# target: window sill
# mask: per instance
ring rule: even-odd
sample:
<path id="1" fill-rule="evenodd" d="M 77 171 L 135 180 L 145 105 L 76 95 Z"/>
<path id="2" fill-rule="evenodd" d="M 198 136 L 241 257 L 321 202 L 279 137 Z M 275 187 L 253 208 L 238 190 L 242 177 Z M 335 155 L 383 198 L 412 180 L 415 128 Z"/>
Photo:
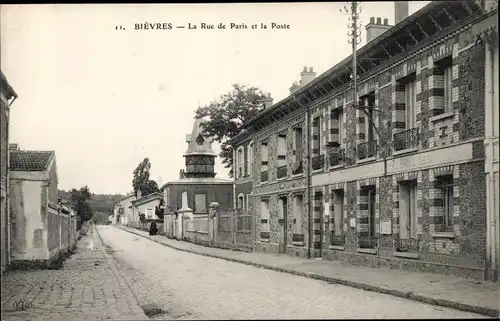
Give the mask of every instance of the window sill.
<path id="1" fill-rule="evenodd" d="M 396 151 L 393 152 L 394 157 L 395 156 L 404 154 L 411 153 L 418 151 L 418 148 L 416 147 L 412 148 L 409 148 Z"/>
<path id="2" fill-rule="evenodd" d="M 287 179 L 287 176 L 282 177 L 278 178 L 277 177 L 276 181 L 282 181 Z"/>
<path id="3" fill-rule="evenodd" d="M 430 234 L 432 235 L 431 236 L 435 238 L 455 238 L 456 236 L 454 232 L 434 232 Z"/>
<path id="4" fill-rule="evenodd" d="M 418 253 L 410 252 L 393 252 L 393 255 L 396 257 L 406 258 L 413 259 L 419 259 L 419 255 Z"/>
<path id="5" fill-rule="evenodd" d="M 303 176 L 304 174 L 302 171 L 301 173 L 293 174 L 290 176 L 293 178 L 295 178 Z"/>
<path id="6" fill-rule="evenodd" d="M 344 248 L 346 247 L 342 246 L 331 245 L 327 248 L 331 250 L 343 251 L 346 249 Z"/>
<path id="7" fill-rule="evenodd" d="M 430 117 L 429 116 L 429 121 L 435 123 L 433 122 L 442 121 L 448 118 L 453 118 L 454 116 L 454 111 L 450 111 L 452 112 L 447 112 L 442 114 Z"/>
<path id="8" fill-rule="evenodd" d="M 323 172 L 323 168 L 319 168 L 321 169 L 312 169 L 311 174 L 314 174 Z"/>
<path id="9" fill-rule="evenodd" d="M 294 246 L 303 247 L 305 243 L 303 242 L 292 242 L 293 247 Z"/>
<path id="10" fill-rule="evenodd" d="M 367 158 L 360 160 L 358 158 L 357 163 L 360 164 L 374 161 L 378 158 L 375 156 Z"/>
<path id="11" fill-rule="evenodd" d="M 359 253 L 369 254 L 376 255 L 377 253 L 377 249 L 371 249 L 365 248 L 367 249 L 362 249 L 358 248 L 357 251 Z"/>
<path id="12" fill-rule="evenodd" d="M 267 243 L 271 242 L 270 241 L 270 239 L 260 239 L 260 242 Z"/>
<path id="13" fill-rule="evenodd" d="M 329 168 L 330 172 L 332 170 L 336 170 L 344 167 L 344 164 L 340 164 L 338 165 L 330 166 Z"/>

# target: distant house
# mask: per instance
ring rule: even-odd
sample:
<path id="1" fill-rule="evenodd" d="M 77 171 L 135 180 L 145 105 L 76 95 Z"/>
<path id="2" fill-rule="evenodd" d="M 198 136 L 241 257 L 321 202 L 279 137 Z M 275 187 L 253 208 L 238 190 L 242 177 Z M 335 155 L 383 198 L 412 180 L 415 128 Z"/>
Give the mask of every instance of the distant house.
<path id="1" fill-rule="evenodd" d="M 160 193 L 153 193 L 140 198 L 140 193 L 138 199 L 132 201 L 132 209 L 133 215 L 138 221 L 141 214 L 145 214 L 145 219 L 160 219 L 156 216 L 155 211 L 156 207 L 160 206 L 164 196 Z"/>
<path id="2" fill-rule="evenodd" d="M 130 193 L 124 197 L 118 202 L 115 204 L 113 218 L 112 220 L 113 224 L 121 224 L 126 225 L 130 222 L 134 221 L 132 209 L 132 202 L 137 199 L 134 193 Z M 119 217 L 119 222 L 118 220 Z"/>
<path id="3" fill-rule="evenodd" d="M 8 168 L 7 164 L 9 163 L 8 158 L 9 134 L 9 119 L 10 107 L 14 101 L 18 96 L 12 87 L 8 82 L 2 71 L 0 69 L 0 94 L 1 98 L 0 103 L 0 182 L 0 214 L 1 264 L 1 272 L 3 273 L 8 266 L 10 262 L 10 219 L 8 199 Z"/>
<path id="4" fill-rule="evenodd" d="M 48 264 L 59 255 L 61 243 L 59 229 L 61 224 L 60 215 L 70 216 L 61 212 L 58 203 L 58 178 L 56 160 L 54 151 L 33 151 L 19 150 L 18 144 L 10 144 L 10 182 L 10 201 L 12 216 L 11 228 L 12 252 L 13 265 L 18 261 L 40 261 Z"/>

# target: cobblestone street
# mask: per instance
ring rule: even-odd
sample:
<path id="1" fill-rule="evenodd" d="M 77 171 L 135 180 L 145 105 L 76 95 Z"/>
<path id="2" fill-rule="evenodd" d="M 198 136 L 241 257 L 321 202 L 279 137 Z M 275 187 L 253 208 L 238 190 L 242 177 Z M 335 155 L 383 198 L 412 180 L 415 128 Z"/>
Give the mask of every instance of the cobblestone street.
<path id="1" fill-rule="evenodd" d="M 66 260 L 62 268 L 57 270 L 11 271 L 2 277 L 1 294 L 2 321 L 21 320 L 148 320 L 138 303 L 113 259 L 106 251 L 97 234 L 90 230 L 88 236 L 80 239 L 76 253 Z"/>
<path id="2" fill-rule="evenodd" d="M 386 295 L 301 277 L 175 250 L 110 226 L 100 226 L 99 230 L 104 243 L 111 246 L 126 279 L 130 284 L 140 305 L 154 307 L 163 310 L 165 314 L 155 317 L 166 319 L 237 319 L 336 318 L 482 318 L 484 316 L 435 306 Z"/>

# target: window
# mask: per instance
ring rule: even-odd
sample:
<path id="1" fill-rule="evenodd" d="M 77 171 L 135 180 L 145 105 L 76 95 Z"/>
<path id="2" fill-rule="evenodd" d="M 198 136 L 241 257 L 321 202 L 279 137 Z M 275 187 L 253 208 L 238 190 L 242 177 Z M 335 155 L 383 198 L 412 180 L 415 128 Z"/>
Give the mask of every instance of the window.
<path id="1" fill-rule="evenodd" d="M 374 140 L 373 129 L 373 110 L 375 103 L 375 93 L 373 92 L 362 98 L 363 105 L 369 108 L 366 108 L 367 114 L 369 115 L 366 115 L 363 111 L 362 114 L 365 120 L 365 142 L 370 142 Z"/>
<path id="2" fill-rule="evenodd" d="M 451 231 L 453 228 L 453 211 L 454 207 L 453 186 L 453 178 L 450 174 L 449 176 L 444 176 L 441 180 L 442 185 L 443 199 L 444 212 L 443 231 Z"/>
<path id="3" fill-rule="evenodd" d="M 261 182 L 264 182 L 268 180 L 268 147 L 267 142 L 261 144 Z"/>
<path id="4" fill-rule="evenodd" d="M 333 216 L 334 214 L 334 235 L 339 236 L 343 235 L 343 224 L 344 212 L 343 214 L 344 208 L 344 191 L 342 190 L 335 190 L 332 194 L 333 207 L 334 211 Z"/>
<path id="5" fill-rule="evenodd" d="M 153 218 L 153 210 L 152 208 L 148 208 L 144 211 L 147 213 L 145 213 L 147 218 Z"/>
<path id="6" fill-rule="evenodd" d="M 416 108 L 415 110 L 416 100 L 415 82 L 412 78 L 412 80 L 407 82 L 405 86 L 405 120 L 406 130 L 411 129 L 416 127 Z"/>
<path id="7" fill-rule="evenodd" d="M 343 114 L 343 110 L 338 112 L 338 122 L 339 136 L 339 140 L 338 142 L 340 146 L 342 146 L 343 140 L 343 121 L 344 117 Z"/>
<path id="8" fill-rule="evenodd" d="M 286 147 L 286 136 L 282 134 L 278 135 L 277 158 L 277 178 L 283 178 L 287 176 L 287 171 L 286 152 L 287 148 Z"/>
<path id="9" fill-rule="evenodd" d="M 315 145 L 317 149 L 317 151 L 316 155 L 321 155 L 321 147 L 322 135 L 321 117 L 317 117 L 314 121 L 315 123 L 315 135 L 313 135 L 313 139 L 316 143 Z"/>
<path id="10" fill-rule="evenodd" d="M 295 195 L 294 198 L 293 205 L 293 209 L 295 233 L 293 234 L 303 234 L 302 225 L 303 202 L 303 196 L 301 195 Z"/>
<path id="11" fill-rule="evenodd" d="M 207 212 L 206 195 L 207 194 L 195 194 L 195 212 L 198 213 L 205 213 Z"/>
<path id="12" fill-rule="evenodd" d="M 238 200 L 237 207 L 239 209 L 243 209 L 244 207 L 244 198 L 243 194 L 241 194 L 238 196 Z"/>
<path id="13" fill-rule="evenodd" d="M 294 163 L 298 163 L 302 160 L 303 152 L 302 148 L 303 142 L 303 132 L 301 127 L 298 127 L 294 128 L 293 152 L 294 158 Z"/>
<path id="14" fill-rule="evenodd" d="M 260 218 L 261 216 L 260 233 L 260 238 L 263 239 L 269 239 L 270 237 L 269 215 L 269 204 L 268 200 L 262 200 L 260 204 L 261 209 Z"/>
<path id="15" fill-rule="evenodd" d="M 400 184 L 399 202 L 400 222 L 400 239 L 413 239 L 417 238 L 417 220 L 416 216 L 417 204 L 417 196 L 416 198 L 417 185 L 415 181 L 408 181 Z"/>
<path id="16" fill-rule="evenodd" d="M 237 155 L 237 170 L 238 176 L 236 177 L 243 177 L 243 149 L 241 146 L 238 150 Z"/>
<path id="17" fill-rule="evenodd" d="M 248 161 L 247 159 L 248 165 L 248 173 L 251 177 L 253 174 L 253 160 L 254 162 L 253 155 L 253 143 L 251 142 L 248 146 L 248 151 L 247 155 Z"/>
<path id="18" fill-rule="evenodd" d="M 452 101 L 452 87 L 453 89 L 452 80 L 452 69 L 450 65 L 443 67 L 444 71 L 444 112 L 450 112 L 453 110 Z"/>

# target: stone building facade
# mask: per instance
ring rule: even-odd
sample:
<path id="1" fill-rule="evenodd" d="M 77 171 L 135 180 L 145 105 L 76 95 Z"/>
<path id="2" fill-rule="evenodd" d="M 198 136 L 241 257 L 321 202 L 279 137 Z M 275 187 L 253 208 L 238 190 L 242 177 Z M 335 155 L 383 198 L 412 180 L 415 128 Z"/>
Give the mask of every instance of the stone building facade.
<path id="1" fill-rule="evenodd" d="M 8 266 L 10 261 L 10 225 L 9 186 L 9 170 L 8 166 L 9 162 L 9 155 L 8 151 L 9 141 L 9 125 L 10 107 L 14 100 L 18 97 L 11 85 L 10 85 L 2 71 L 0 69 L 0 87 L 1 91 L 0 110 L 0 128 L 1 132 L 0 137 L 0 207 L 0 226 L 1 230 L 0 234 L 1 252 L 1 273 L 3 273 Z"/>
<path id="2" fill-rule="evenodd" d="M 485 124 L 485 44 L 477 40 L 474 26 L 481 22 L 486 14 L 479 1 L 457 1 L 453 2 L 433 2 L 389 29 L 380 19 L 371 19 L 370 28 L 379 26 L 386 30 L 358 51 L 358 84 L 355 96 L 352 88 L 351 77 L 352 56 L 346 59 L 316 78 L 307 74 L 313 70 L 305 68 L 300 86 L 292 86 L 290 96 L 266 109 L 245 125 L 245 129 L 233 142 L 235 150 L 246 145 L 251 146 L 251 185 L 257 236 L 254 245 L 257 250 L 288 253 L 295 256 L 319 257 L 375 267 L 380 266 L 484 278 L 486 274 L 486 237 Z M 237 179 L 236 194 L 247 183 Z"/>

